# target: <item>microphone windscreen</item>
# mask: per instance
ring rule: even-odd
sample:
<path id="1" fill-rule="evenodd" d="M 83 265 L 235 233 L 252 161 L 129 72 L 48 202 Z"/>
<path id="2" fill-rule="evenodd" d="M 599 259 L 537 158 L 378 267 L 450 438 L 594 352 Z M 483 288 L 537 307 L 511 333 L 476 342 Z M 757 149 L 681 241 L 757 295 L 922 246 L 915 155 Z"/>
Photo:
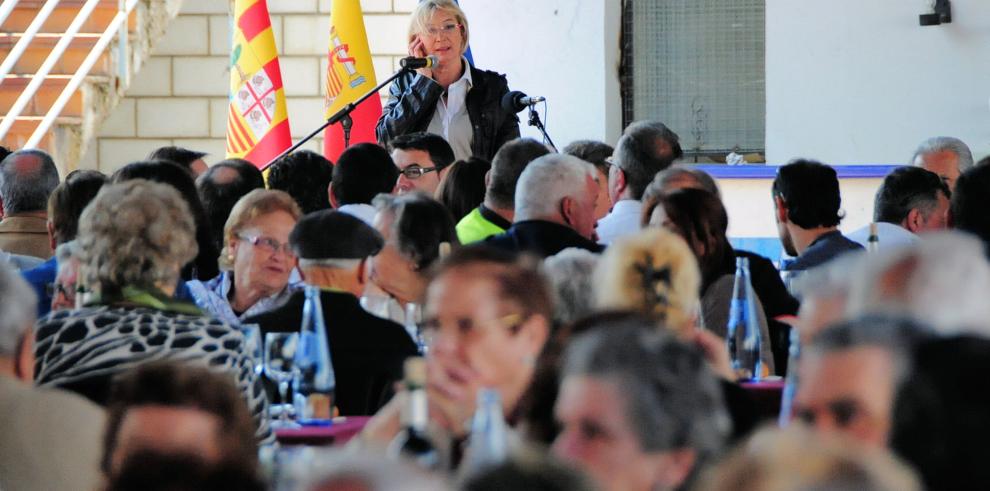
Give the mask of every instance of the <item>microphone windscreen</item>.
<path id="1" fill-rule="evenodd" d="M 504 95 L 501 100 L 501 106 L 506 112 L 517 113 L 523 110 L 526 106 L 521 104 L 519 101 L 526 95 L 519 91 L 511 91 Z"/>

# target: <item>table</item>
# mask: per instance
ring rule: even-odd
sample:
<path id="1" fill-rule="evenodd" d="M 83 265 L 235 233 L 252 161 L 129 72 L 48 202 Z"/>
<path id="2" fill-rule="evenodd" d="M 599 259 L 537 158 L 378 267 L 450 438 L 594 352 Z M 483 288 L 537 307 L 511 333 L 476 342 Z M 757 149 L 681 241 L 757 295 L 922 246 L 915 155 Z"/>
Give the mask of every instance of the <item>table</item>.
<path id="1" fill-rule="evenodd" d="M 776 420 L 780 412 L 783 389 L 785 385 L 785 380 L 774 380 L 776 381 L 746 382 L 740 384 L 752 398 L 755 404 L 758 413 L 763 418 Z"/>
<path id="2" fill-rule="evenodd" d="M 328 426 L 307 426 L 291 429 L 281 429 L 275 431 L 276 439 L 281 445 L 310 445 L 315 446 L 342 445 L 361 432 L 361 431 L 371 418 L 367 416 L 335 417 L 333 424 Z"/>

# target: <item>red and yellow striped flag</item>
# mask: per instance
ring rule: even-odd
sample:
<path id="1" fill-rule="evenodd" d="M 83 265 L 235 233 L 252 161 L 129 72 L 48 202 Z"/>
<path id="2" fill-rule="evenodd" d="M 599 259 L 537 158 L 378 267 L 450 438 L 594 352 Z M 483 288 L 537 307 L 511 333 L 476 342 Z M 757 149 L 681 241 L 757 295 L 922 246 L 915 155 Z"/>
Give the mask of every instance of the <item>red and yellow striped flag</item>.
<path id="1" fill-rule="evenodd" d="M 291 138 L 281 74 L 266 0 L 235 0 L 235 12 L 232 41 L 230 94 L 229 98 L 226 158 L 245 158 L 260 168 L 291 145 Z"/>
<path id="2" fill-rule="evenodd" d="M 334 0 L 331 5 L 331 22 L 326 79 L 325 117 L 329 118 L 341 108 L 359 98 L 377 85 L 376 79 L 359 0 Z M 382 113 L 381 100 L 377 94 L 359 104 L 351 114 L 353 122 L 350 143 L 377 142 L 375 128 Z M 339 123 L 326 128 L 324 135 L 324 156 L 335 163 L 344 149 L 343 131 Z"/>

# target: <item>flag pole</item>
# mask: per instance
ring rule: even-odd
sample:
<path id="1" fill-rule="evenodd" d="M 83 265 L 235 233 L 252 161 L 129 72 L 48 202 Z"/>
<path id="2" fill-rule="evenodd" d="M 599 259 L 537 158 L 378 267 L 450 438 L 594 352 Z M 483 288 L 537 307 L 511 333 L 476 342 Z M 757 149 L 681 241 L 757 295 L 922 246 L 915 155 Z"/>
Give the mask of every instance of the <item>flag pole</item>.
<path id="1" fill-rule="evenodd" d="M 357 106 L 389 84 L 399 77 L 415 69 L 403 67 L 385 80 L 356 100 L 345 105 L 334 114 L 327 119 L 324 123 L 309 134 L 271 160 L 261 168 L 262 171 L 266 170 L 277 161 L 296 150 L 301 146 L 317 135 L 329 126 L 340 122 L 350 115 Z"/>

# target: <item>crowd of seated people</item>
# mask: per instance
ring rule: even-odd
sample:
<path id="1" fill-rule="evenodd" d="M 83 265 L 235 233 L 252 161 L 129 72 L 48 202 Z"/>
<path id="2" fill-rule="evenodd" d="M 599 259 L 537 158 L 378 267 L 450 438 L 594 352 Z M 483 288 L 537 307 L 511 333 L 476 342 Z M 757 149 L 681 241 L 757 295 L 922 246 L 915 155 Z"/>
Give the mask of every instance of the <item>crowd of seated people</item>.
<path id="1" fill-rule="evenodd" d="M 987 445 L 990 399 L 981 381 L 990 359 L 990 160 L 976 161 L 963 142 L 945 136 L 924 141 L 876 190 L 872 225 L 844 236 L 841 188 L 836 168 L 802 156 L 779 168 L 766 197 L 786 258 L 768 258 L 729 244 L 729 211 L 714 177 L 684 162 L 677 132 L 658 121 L 632 122 L 613 146 L 590 140 L 573 141 L 560 153 L 509 128 L 495 136 L 477 133 L 485 153 L 461 158 L 475 137 L 457 131 L 457 146 L 435 133 L 402 130 L 413 116 L 396 100 L 381 143 L 354 144 L 333 161 L 305 150 L 285 156 L 264 175 L 252 162 L 233 159 L 207 164 L 208 154 L 165 146 L 111 174 L 78 170 L 59 178 L 59 163 L 42 150 L 3 151 L 0 176 L 0 489 L 312 489 L 891 490 L 990 489 Z M 347 448 L 323 449 L 287 474 L 273 472 L 258 456 L 281 451 L 270 421 L 277 395 L 258 368 L 265 334 L 299 332 L 312 290 L 317 288 L 336 385 L 334 403 L 339 416 L 370 418 Z M 764 386 L 740 376 L 733 347 L 749 342 L 729 327 L 738 317 L 737 264 L 748 264 L 755 329 Z M 466 465 L 479 450 L 471 423 L 488 388 L 498 394 L 505 428 L 505 456 L 485 469 Z M 442 467 L 392 460 L 389 446 L 408 424 L 407 403 L 425 396 L 427 438 L 442 455 Z M 424 356 L 425 386 L 417 392 L 401 382 L 405 360 Z M 768 414 L 755 389 L 783 386 L 780 414 Z M 452 27 L 457 30 L 459 10 L 440 10 Z"/>
<path id="2" fill-rule="evenodd" d="M 606 144 L 581 140 L 559 155 L 533 139 L 510 140 L 489 164 L 480 158 L 437 164 L 431 154 L 450 156 L 441 137 L 414 134 L 393 140 L 399 147 L 358 144 L 344 152 L 336 166 L 311 156 L 287 158 L 275 184 L 248 161 L 221 161 L 201 172 L 161 156 L 204 157 L 198 152 L 169 147 L 110 175 L 79 170 L 58 181 L 54 161 L 41 150 L 14 151 L 0 163 L 5 259 L 0 265 L 0 407 L 5 413 L 0 482 L 4 489 L 134 489 L 152 481 L 182 489 L 207 489 L 224 481 L 248 490 L 270 487 L 257 462 L 259 449 L 272 446 L 267 390 L 245 327 L 257 324 L 261 333 L 298 331 L 304 315 L 304 284 L 319 288 L 336 382 L 336 410 L 344 416 L 374 416 L 349 448 L 325 455 L 327 466 L 296 477 L 311 484 L 366 469 L 369 462 L 392 468 L 389 479 L 367 476 L 367 483 L 404 482 L 465 489 L 497 489 L 533 485 L 596 489 L 805 489 L 809 486 L 853 485 L 855 489 L 959 489 L 990 484 L 978 451 L 987 403 L 977 376 L 990 361 L 990 322 L 987 203 L 990 159 L 952 172 L 925 170 L 923 156 L 957 148 L 926 142 L 913 165 L 896 168 L 876 192 L 874 218 L 882 246 L 866 253 L 868 229 L 842 236 L 838 177 L 830 166 L 802 158 L 779 168 L 770 197 L 782 246 L 792 257 L 780 262 L 729 245 L 727 211 L 713 177 L 678 161 L 677 135 L 663 124 L 645 121 L 629 126 L 611 157 Z M 794 377 L 784 429 L 756 429 L 775 424 L 738 379 L 726 341 L 738 259 L 748 258 L 765 376 Z M 445 471 L 427 471 L 385 459 L 384 449 L 403 428 L 402 362 L 425 351 L 430 437 L 445 454 Z M 454 475 L 470 444 L 470 422 L 482 387 L 499 392 L 512 453 L 499 467 Z M 393 157 L 404 152 L 428 159 L 415 174 Z M 44 241 L 22 223 L 44 222 Z M 604 193 L 612 206 L 609 214 L 595 212 Z M 326 166 L 310 180 L 305 166 Z"/>

